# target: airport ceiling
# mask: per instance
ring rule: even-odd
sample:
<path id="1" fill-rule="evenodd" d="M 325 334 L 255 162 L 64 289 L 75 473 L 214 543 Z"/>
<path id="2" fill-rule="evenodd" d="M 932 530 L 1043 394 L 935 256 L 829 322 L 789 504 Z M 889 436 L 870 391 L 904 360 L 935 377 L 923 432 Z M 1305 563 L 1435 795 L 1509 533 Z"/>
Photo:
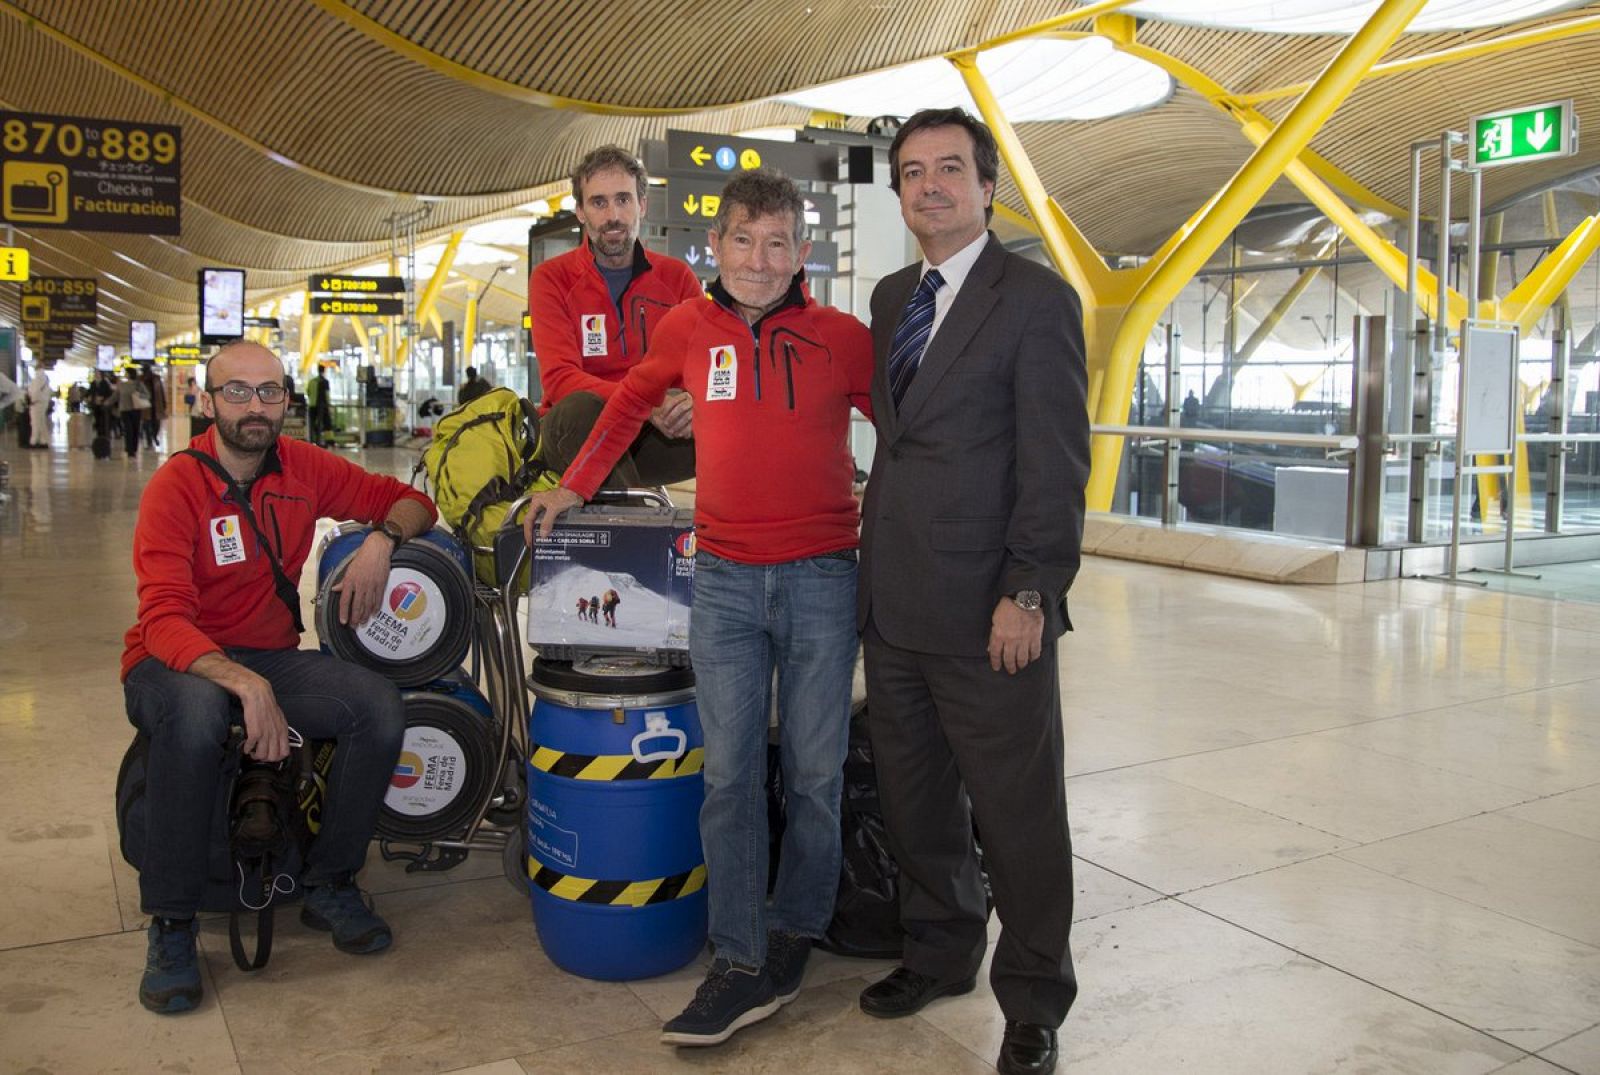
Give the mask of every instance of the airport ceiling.
<path id="1" fill-rule="evenodd" d="M 563 175 L 587 149 L 607 141 L 632 146 L 672 128 L 726 133 L 807 122 L 807 110 L 770 99 L 773 95 L 974 45 L 1082 5 L 1006 0 L 748 2 L 720 5 L 653 0 L 548 0 L 0 0 L 0 109 L 181 126 L 182 234 L 162 236 L 19 228 L 15 241 L 31 250 L 34 274 L 100 277 L 100 322 L 77 342 L 126 344 L 129 319 L 155 319 L 164 338 L 195 325 L 196 272 L 207 265 L 246 268 L 251 303 L 298 286 L 313 272 L 370 264 L 389 255 L 392 218 L 426 206 L 425 239 L 563 191 Z M 1148 254 L 1226 182 L 1252 151 L 1234 120 L 1181 82 L 1168 101 L 1142 112 L 1097 121 L 1026 123 L 1018 131 L 1048 190 L 1103 253 Z M 1600 117 L 1600 31 L 1367 81 L 1356 90 L 1311 143 L 1314 150 L 1385 200 L 1406 203 L 1408 146 L 1495 108 L 1572 98 L 1581 117 Z M 1138 43 L 1189 65 L 1236 95 L 1261 92 L 1315 78 L 1344 38 L 1215 30 L 1149 20 L 1138 24 Z M 1586 136 L 1576 157 L 1485 172 L 1486 206 L 1600 166 L 1600 137 Z M 1536 27 L 1600 16 L 1599 2 L 1511 26 L 1402 36 L 1385 59 L 1415 56 Z M 483 316 L 506 323 L 520 315 L 521 281 L 503 276 L 487 289 Z M 1280 181 L 1262 204 L 1301 204 L 1302 195 Z M 0 288 L 0 318 L 17 319 L 17 288 Z M 1292 96 L 1259 105 L 1275 121 L 1293 106 Z M 1016 191 L 1003 180 L 998 200 L 1022 210 Z"/>

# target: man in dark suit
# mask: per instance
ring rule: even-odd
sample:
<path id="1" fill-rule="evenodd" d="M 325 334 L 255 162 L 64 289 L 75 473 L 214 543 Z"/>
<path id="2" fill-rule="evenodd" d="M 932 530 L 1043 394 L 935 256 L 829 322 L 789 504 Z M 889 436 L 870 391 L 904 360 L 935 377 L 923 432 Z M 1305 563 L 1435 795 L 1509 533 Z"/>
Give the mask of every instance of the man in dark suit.
<path id="1" fill-rule="evenodd" d="M 969 992 L 985 953 L 987 911 L 973 836 L 975 818 L 1002 926 L 989 977 L 1007 1023 L 997 1067 L 1004 1073 L 1049 1073 L 1057 1063 L 1056 1033 L 1077 993 L 1068 942 L 1073 893 L 1055 640 L 1069 627 L 1065 594 L 1078 569 L 1090 448 L 1080 301 L 1054 271 L 1007 252 L 986 228 L 998 169 L 998 151 L 989 129 L 959 109 L 918 112 L 903 125 L 890 150 L 891 183 L 925 258 L 880 282 L 871 300 L 876 366 L 872 395 L 878 443 L 864 504 L 858 623 L 864 637 L 870 727 L 890 845 L 900 868 L 904 964 L 860 996 L 864 1012 L 883 1018 L 911 1015 L 936 997 Z"/>

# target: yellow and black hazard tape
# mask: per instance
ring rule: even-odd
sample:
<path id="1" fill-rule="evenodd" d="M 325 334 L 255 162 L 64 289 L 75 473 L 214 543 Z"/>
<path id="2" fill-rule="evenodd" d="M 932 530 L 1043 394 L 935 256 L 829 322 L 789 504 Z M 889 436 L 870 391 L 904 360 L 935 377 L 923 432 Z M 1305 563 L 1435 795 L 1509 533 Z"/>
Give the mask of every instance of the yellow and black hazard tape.
<path id="1" fill-rule="evenodd" d="M 565 752 L 535 745 L 530 760 L 533 768 L 554 775 L 576 780 L 608 781 L 666 779 L 691 775 L 702 771 L 704 748 L 693 748 L 677 759 L 641 762 L 631 755 L 589 755 Z"/>
<path id="2" fill-rule="evenodd" d="M 637 881 L 595 880 L 562 874 L 539 864 L 530 856 L 528 860 L 529 873 L 533 883 L 552 895 L 568 901 L 596 905 L 641 907 L 669 902 L 701 891 L 705 886 L 706 867 L 702 864 L 686 872 L 667 877 Z"/>

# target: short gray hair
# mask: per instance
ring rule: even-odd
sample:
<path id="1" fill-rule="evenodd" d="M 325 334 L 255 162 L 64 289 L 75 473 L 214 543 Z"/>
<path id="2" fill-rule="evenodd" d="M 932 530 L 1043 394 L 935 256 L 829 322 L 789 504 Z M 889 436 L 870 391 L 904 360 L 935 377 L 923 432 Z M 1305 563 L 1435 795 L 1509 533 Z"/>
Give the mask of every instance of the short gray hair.
<path id="1" fill-rule="evenodd" d="M 750 219 L 786 213 L 791 214 L 793 239 L 797 249 L 805 239 L 805 199 L 794 182 L 781 174 L 764 168 L 743 173 L 730 181 L 722 191 L 713 229 L 719 237 L 725 235 L 734 208 L 742 208 Z"/>

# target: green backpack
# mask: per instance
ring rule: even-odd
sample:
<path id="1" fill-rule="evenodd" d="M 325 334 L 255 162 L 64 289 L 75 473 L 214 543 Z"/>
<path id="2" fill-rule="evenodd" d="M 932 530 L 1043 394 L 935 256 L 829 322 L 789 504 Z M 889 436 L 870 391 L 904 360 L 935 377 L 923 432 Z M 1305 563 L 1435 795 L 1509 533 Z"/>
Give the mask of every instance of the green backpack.
<path id="1" fill-rule="evenodd" d="M 491 586 L 501 586 L 493 565 L 492 545 L 514 501 L 531 492 L 556 486 L 560 476 L 545 469 L 537 457 L 537 443 L 530 434 L 532 407 L 509 388 L 495 388 L 448 413 L 435 422 L 433 441 L 423 453 L 421 465 L 426 470 L 432 495 L 442 518 L 472 550 L 475 570 L 480 580 Z"/>

